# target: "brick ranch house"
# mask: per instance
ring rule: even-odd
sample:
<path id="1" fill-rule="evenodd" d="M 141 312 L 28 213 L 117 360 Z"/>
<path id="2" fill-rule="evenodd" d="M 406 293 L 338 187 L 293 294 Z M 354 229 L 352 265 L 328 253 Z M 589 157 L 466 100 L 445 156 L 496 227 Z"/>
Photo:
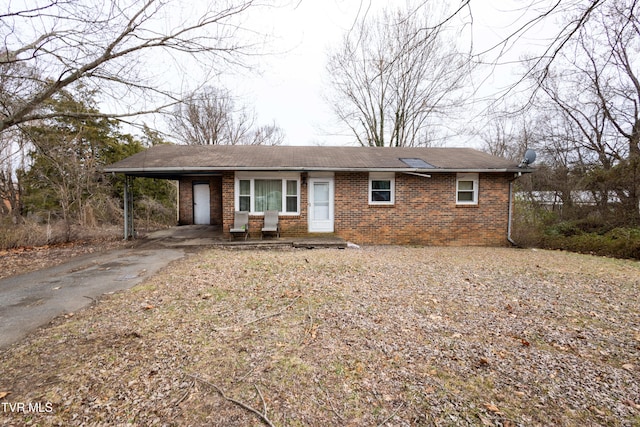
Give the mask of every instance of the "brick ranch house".
<path id="1" fill-rule="evenodd" d="M 182 225 L 193 224 L 208 224 L 218 226 L 227 237 L 234 220 L 234 211 L 249 211 L 251 237 L 259 237 L 265 210 L 278 209 L 282 237 L 295 237 L 328 233 L 361 244 L 477 245 L 496 246 L 507 245 L 509 240 L 513 181 L 522 174 L 533 171 L 507 160 L 468 148 L 399 148 L 268 146 L 201 146 L 159 145 L 106 167 L 105 172 L 124 174 L 128 177 L 147 177 L 177 180 L 179 191 L 178 223 Z M 128 215 L 133 218 L 131 205 Z"/>

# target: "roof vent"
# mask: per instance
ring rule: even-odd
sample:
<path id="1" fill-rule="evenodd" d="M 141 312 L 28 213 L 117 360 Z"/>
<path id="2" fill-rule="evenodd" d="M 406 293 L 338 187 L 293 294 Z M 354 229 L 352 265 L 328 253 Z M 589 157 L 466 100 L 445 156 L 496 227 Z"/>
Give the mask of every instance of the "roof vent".
<path id="1" fill-rule="evenodd" d="M 406 164 L 408 167 L 418 169 L 435 169 L 436 167 L 425 161 L 419 158 L 400 158 L 399 160 Z"/>

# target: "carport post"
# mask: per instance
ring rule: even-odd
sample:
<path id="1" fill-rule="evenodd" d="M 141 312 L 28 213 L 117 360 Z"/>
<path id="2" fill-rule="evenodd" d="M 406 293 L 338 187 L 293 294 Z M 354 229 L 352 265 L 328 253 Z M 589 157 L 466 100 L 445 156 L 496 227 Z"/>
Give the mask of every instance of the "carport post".
<path id="1" fill-rule="evenodd" d="M 124 194 L 124 240 L 128 240 L 133 239 L 135 235 L 133 219 L 133 176 L 125 175 Z"/>

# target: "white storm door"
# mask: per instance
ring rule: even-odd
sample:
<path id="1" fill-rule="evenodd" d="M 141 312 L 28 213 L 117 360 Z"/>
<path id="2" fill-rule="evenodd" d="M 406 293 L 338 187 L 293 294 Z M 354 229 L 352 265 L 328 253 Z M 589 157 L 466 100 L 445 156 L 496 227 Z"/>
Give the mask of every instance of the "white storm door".
<path id="1" fill-rule="evenodd" d="M 309 209 L 308 213 L 309 221 L 308 228 L 309 232 L 334 232 L 334 182 L 332 178 L 311 178 L 308 183 L 309 195 Z"/>
<path id="2" fill-rule="evenodd" d="M 210 218 L 210 191 L 209 184 L 204 183 L 193 184 L 193 206 L 194 224 L 209 225 L 211 221 Z"/>

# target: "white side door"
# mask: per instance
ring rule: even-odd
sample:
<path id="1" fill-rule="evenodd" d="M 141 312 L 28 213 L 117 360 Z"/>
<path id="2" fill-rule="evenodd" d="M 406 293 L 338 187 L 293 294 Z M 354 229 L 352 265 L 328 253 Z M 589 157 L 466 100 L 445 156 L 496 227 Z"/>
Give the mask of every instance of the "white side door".
<path id="1" fill-rule="evenodd" d="M 309 232 L 334 232 L 334 182 L 333 178 L 310 178 L 308 182 L 309 199 L 308 214 L 308 228 Z"/>
<path id="2" fill-rule="evenodd" d="M 210 216 L 210 191 L 209 184 L 205 183 L 198 183 L 193 185 L 193 206 L 194 224 L 209 225 L 211 221 Z"/>

